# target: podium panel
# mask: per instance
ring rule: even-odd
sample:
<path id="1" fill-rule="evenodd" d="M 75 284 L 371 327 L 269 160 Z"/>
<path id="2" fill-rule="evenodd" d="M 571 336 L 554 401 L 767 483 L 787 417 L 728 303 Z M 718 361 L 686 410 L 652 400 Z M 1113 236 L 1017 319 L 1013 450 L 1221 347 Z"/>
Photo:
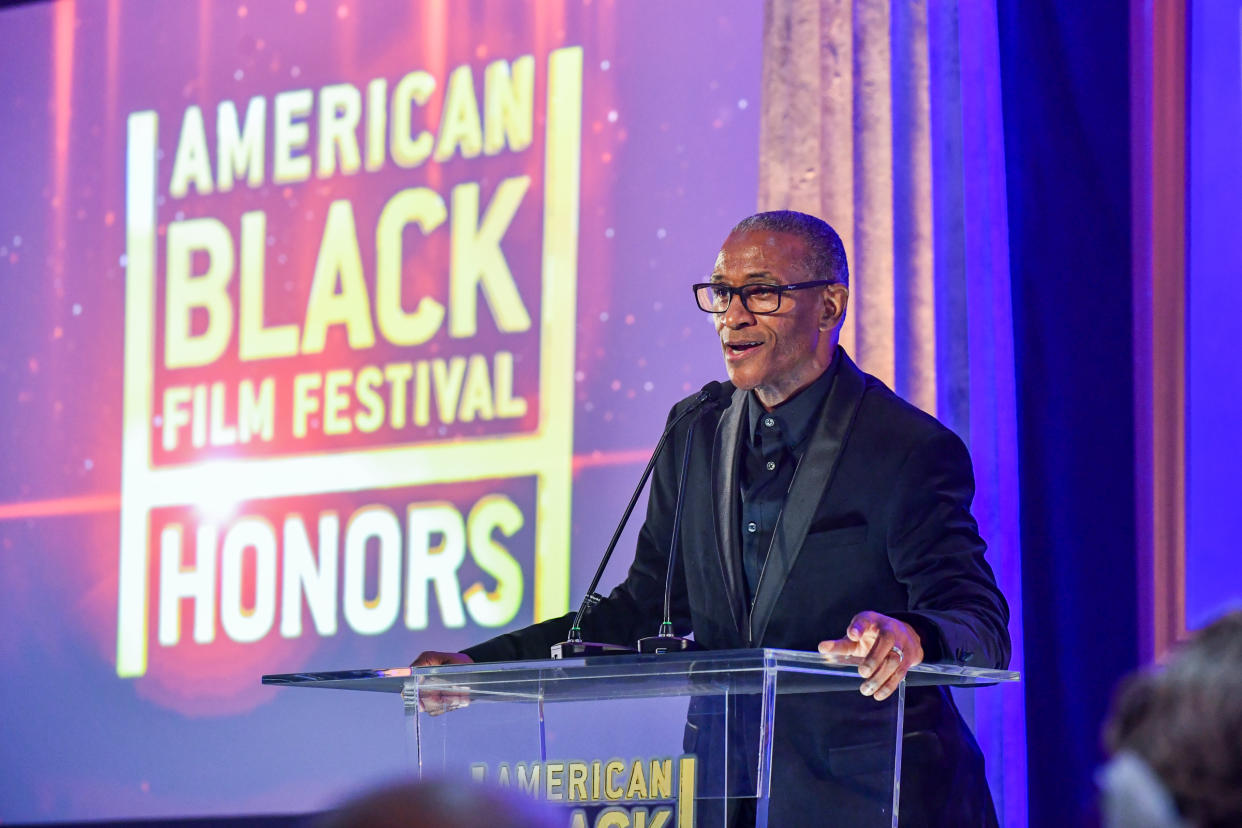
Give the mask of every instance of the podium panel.
<path id="1" fill-rule="evenodd" d="M 602 657 L 263 677 L 265 683 L 401 693 L 412 769 L 416 775 L 480 780 L 524 791 L 565 810 L 565 825 L 575 828 L 838 825 L 862 828 L 896 826 L 900 807 L 900 773 L 906 685 L 979 684 L 1016 680 L 1017 673 L 920 664 L 891 698 L 881 702 L 859 695 L 858 658 L 831 659 L 815 653 L 759 649 Z"/>

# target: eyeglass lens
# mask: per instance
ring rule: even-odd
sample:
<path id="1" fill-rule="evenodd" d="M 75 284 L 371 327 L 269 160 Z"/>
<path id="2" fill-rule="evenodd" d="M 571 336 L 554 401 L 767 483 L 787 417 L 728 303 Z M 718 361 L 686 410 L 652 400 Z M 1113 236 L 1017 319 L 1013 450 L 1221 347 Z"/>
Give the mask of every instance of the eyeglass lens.
<path id="1" fill-rule="evenodd" d="M 735 288 L 725 285 L 707 285 L 697 288 L 696 294 L 699 305 L 703 310 L 720 313 L 726 311 L 734 293 L 738 294 L 745 308 L 751 313 L 768 313 L 776 310 L 780 302 L 780 292 L 763 285 L 749 285 L 739 288 Z"/>

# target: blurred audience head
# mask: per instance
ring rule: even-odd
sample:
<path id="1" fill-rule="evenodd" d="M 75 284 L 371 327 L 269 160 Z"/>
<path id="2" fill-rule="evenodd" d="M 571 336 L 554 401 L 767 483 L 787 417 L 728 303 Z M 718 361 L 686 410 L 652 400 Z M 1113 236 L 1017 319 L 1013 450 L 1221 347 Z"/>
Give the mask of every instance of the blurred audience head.
<path id="1" fill-rule="evenodd" d="M 1242 610 L 1228 614 L 1195 634 L 1194 638 L 1173 653 L 1164 666 L 1134 674 L 1121 686 L 1105 729 L 1106 745 L 1115 758 L 1103 772 L 1105 818 L 1109 826 L 1192 826 L 1196 828 L 1219 828 L 1242 825 Z"/>
<path id="2" fill-rule="evenodd" d="M 390 784 L 353 798 L 317 822 L 317 828 L 554 828 L 558 823 L 549 807 L 519 793 L 471 781 L 439 779 L 428 781 L 404 781 Z"/>

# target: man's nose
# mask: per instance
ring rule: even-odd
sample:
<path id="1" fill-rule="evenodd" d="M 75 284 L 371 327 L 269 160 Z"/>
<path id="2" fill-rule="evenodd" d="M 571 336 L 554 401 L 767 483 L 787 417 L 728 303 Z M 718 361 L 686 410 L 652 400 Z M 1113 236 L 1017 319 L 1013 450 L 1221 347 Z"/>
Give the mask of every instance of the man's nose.
<path id="1" fill-rule="evenodd" d="M 735 329 L 747 326 L 754 323 L 755 317 L 745 307 L 740 295 L 734 294 L 727 309 L 721 316 L 723 325 L 731 329 Z"/>

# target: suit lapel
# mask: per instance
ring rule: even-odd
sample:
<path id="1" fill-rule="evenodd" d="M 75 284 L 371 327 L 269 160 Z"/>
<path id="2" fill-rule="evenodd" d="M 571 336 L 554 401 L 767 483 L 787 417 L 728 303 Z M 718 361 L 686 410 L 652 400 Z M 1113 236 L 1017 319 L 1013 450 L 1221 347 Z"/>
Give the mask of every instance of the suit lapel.
<path id="1" fill-rule="evenodd" d="M 715 516 L 717 553 L 723 579 L 728 593 L 726 597 L 735 628 L 741 635 L 745 632 L 745 600 L 741 577 L 741 553 L 738 535 L 739 492 L 738 485 L 738 437 L 746 405 L 746 391 L 739 389 L 734 392 L 729 408 L 725 410 L 718 423 L 712 455 L 712 485 L 713 512 Z"/>
<path id="2" fill-rule="evenodd" d="M 806 450 L 797 467 L 774 531 L 772 542 L 757 587 L 749 622 L 750 644 L 755 645 L 762 640 L 772 613 L 805 540 L 810 523 L 825 492 L 831 484 L 844 445 L 865 391 L 865 377 L 849 358 L 843 355 L 818 422 Z"/>

